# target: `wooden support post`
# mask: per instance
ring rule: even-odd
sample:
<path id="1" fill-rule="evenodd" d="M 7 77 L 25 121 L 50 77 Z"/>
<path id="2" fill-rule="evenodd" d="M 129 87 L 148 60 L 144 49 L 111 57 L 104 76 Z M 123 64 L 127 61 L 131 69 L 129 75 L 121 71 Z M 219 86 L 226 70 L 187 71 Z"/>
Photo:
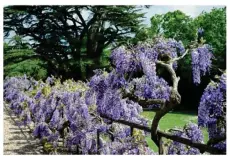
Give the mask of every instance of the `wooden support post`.
<path id="1" fill-rule="evenodd" d="M 108 131 L 107 132 L 109 135 L 112 142 L 113 142 L 115 138 L 114 137 L 112 132 Z"/>
<path id="2" fill-rule="evenodd" d="M 130 131 L 132 137 L 133 135 L 134 127 L 132 126 L 130 126 Z"/>
<path id="3" fill-rule="evenodd" d="M 111 134 L 111 141 L 113 142 L 115 140 L 113 134 Z"/>
<path id="4" fill-rule="evenodd" d="M 159 136 L 159 155 L 164 155 L 164 151 L 163 138 L 162 136 Z"/>
<path id="5" fill-rule="evenodd" d="M 80 155 L 82 153 L 80 145 L 81 144 L 80 140 L 78 145 L 77 143 L 77 154 Z"/>
<path id="6" fill-rule="evenodd" d="M 79 149 L 79 145 L 77 145 L 77 149 L 76 150 L 77 154 L 80 154 Z"/>
<path id="7" fill-rule="evenodd" d="M 101 154 L 99 152 L 100 146 L 99 148 L 100 140 L 100 133 L 97 129 L 97 154 Z"/>

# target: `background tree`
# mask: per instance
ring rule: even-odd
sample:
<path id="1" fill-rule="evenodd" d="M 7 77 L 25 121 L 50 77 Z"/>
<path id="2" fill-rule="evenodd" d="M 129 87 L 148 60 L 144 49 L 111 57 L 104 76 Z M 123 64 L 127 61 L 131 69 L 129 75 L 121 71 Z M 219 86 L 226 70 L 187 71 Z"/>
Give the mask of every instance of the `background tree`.
<path id="1" fill-rule="evenodd" d="M 47 67 L 45 62 L 38 58 L 32 57 L 34 56 L 34 52 L 21 37 L 16 35 L 8 42 L 10 43 L 4 43 L 4 77 L 19 76 L 26 74 L 28 76 L 34 77 L 36 79 L 45 79 L 48 75 L 47 71 Z"/>
<path id="2" fill-rule="evenodd" d="M 169 12 L 165 14 L 159 15 L 158 14 L 154 15 L 151 19 L 151 23 L 150 32 L 151 32 L 153 36 L 159 35 L 160 34 L 167 38 L 173 38 L 177 40 L 181 40 L 184 44 L 185 46 L 189 44 L 195 38 L 196 34 L 196 28 L 193 23 L 193 19 L 189 16 L 179 10 L 177 10 L 173 12 Z"/>
<path id="3" fill-rule="evenodd" d="M 199 86 L 194 86 L 192 83 L 192 78 L 190 65 L 191 63 L 191 59 L 189 56 L 185 56 L 185 59 L 179 61 L 179 67 L 176 72 L 181 78 L 179 90 L 182 96 L 182 102 L 183 106 L 187 109 L 196 109 L 200 98 L 202 94 L 210 79 L 214 79 L 215 74 L 220 74 L 219 68 L 222 69 L 226 69 L 226 8 L 213 8 L 210 13 L 204 12 L 197 17 L 193 18 L 178 10 L 164 14 L 160 15 L 154 15 L 151 19 L 151 26 L 149 32 L 153 34 L 153 36 L 157 36 L 161 35 L 167 38 L 173 38 L 177 40 L 181 40 L 186 47 L 190 42 L 197 40 L 198 37 L 196 33 L 199 28 L 202 28 L 204 31 L 203 39 L 208 41 L 213 48 L 213 53 L 215 58 L 213 61 L 213 66 L 210 72 L 210 75 L 204 78 Z M 190 97 L 192 91 L 193 98 Z"/>
<path id="4" fill-rule="evenodd" d="M 208 76 L 204 77 L 202 81 L 201 82 L 200 86 L 196 86 L 192 85 L 191 79 L 192 77 L 189 71 L 188 65 L 191 61 L 188 57 L 184 60 L 185 62 L 186 63 L 182 62 L 181 61 L 182 65 L 179 72 L 180 72 L 181 78 L 181 83 L 183 83 L 181 86 L 180 90 L 181 94 L 185 97 L 182 101 L 186 106 L 188 108 L 196 108 L 203 91 L 206 87 L 210 81 L 215 79 L 215 75 L 217 75 L 221 73 L 220 69 L 226 70 L 226 8 L 214 8 L 208 13 L 209 12 L 204 12 L 197 17 L 198 18 L 193 19 L 193 24 L 196 28 L 197 31 L 200 27 L 204 30 L 203 39 L 205 40 L 212 46 L 213 50 L 213 54 L 215 58 L 213 60 L 213 65 Z M 192 100 L 190 97 L 192 91 L 193 96 Z"/>
<path id="5" fill-rule="evenodd" d="M 134 6 L 9 6 L 4 8 L 4 30 L 6 37 L 10 31 L 14 31 L 19 35 L 23 37 L 29 37 L 31 42 L 31 46 L 34 50 L 37 58 L 38 55 L 43 60 L 56 72 L 48 71 L 55 75 L 61 75 L 67 78 L 69 77 L 77 79 L 82 78 L 82 73 L 84 69 L 86 74 L 90 70 L 100 67 L 100 57 L 104 49 L 113 43 L 118 45 L 129 38 L 131 38 L 130 35 L 138 30 L 143 17 L 144 17 L 144 13 L 140 13 L 141 8 Z"/>
<path id="6" fill-rule="evenodd" d="M 167 14 L 160 14 L 162 15 L 157 14 L 152 17 L 151 18 L 151 25 L 149 29 L 150 34 L 152 34 L 152 36 L 163 36 L 167 38 L 173 38 L 176 40 L 181 40 L 183 44 L 184 44 L 186 48 L 190 42 L 195 40 L 196 36 L 196 28 L 193 22 L 193 19 L 189 16 L 179 10 L 174 11 L 166 13 Z M 192 83 L 192 78 L 190 65 L 191 63 L 191 58 L 187 55 L 186 54 L 185 59 L 178 61 L 179 66 L 178 64 L 177 74 L 180 75 L 181 79 L 180 83 L 182 83 L 182 85 L 180 84 L 178 89 L 181 94 L 185 94 L 185 89 L 184 87 L 188 84 L 191 84 L 190 87 L 191 88 L 195 86 Z M 182 98 L 182 104 L 185 104 L 185 108 L 188 105 L 192 106 L 191 105 L 187 103 L 186 99 L 191 99 L 189 98 Z M 184 95 L 181 96 L 183 97 L 187 97 L 185 96 L 190 94 L 188 94 Z M 185 88 L 189 90 L 191 89 Z M 186 85 L 183 84 L 186 83 Z"/>
<path id="7" fill-rule="evenodd" d="M 208 41 L 213 48 L 213 50 L 215 57 L 214 64 L 216 69 L 217 68 L 226 69 L 226 7 L 224 8 L 214 8 L 210 13 L 204 12 L 196 18 L 194 20 L 194 25 L 195 25 L 204 29 L 204 36 L 203 38 Z"/>
<path id="8" fill-rule="evenodd" d="M 152 36 L 156 36 L 162 33 L 162 31 L 161 33 L 162 27 L 163 15 L 156 14 L 157 15 L 153 15 L 155 16 L 151 17 L 150 22 L 151 20 L 151 27 L 149 28 L 149 32 L 151 35 Z"/>
<path id="9" fill-rule="evenodd" d="M 147 39 L 152 37 L 149 31 L 150 29 L 146 27 L 141 27 L 137 32 L 134 37 L 129 40 L 130 44 L 138 45 L 136 44 L 140 41 L 145 41 Z"/>

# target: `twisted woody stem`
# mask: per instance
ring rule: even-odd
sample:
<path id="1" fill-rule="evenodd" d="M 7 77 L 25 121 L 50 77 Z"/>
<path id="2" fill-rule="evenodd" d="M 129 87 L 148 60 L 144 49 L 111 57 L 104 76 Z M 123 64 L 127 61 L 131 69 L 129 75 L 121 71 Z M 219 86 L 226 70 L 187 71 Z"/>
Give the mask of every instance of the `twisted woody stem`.
<path id="1" fill-rule="evenodd" d="M 125 93 L 127 92 L 123 91 L 123 98 L 129 98 L 129 99 L 138 103 L 142 106 L 146 106 L 154 104 L 161 104 L 161 108 L 157 111 L 155 116 L 152 122 L 151 131 L 151 138 L 155 143 L 159 148 L 159 145 L 160 139 L 157 132 L 158 128 L 158 125 L 162 117 L 175 107 L 176 105 L 180 104 L 181 100 L 181 97 L 178 91 L 178 85 L 180 78 L 176 76 L 176 74 L 173 68 L 173 62 L 179 60 L 179 58 L 166 62 L 160 61 L 158 61 L 155 63 L 161 66 L 167 70 L 171 76 L 171 77 L 173 84 L 171 88 L 171 91 L 170 98 L 168 101 L 160 99 L 140 99 L 132 93 Z M 180 57 L 181 60 L 185 55 L 184 53 L 183 57 Z M 187 50 L 186 53 L 188 52 Z"/>
<path id="2" fill-rule="evenodd" d="M 123 98 L 124 98 L 128 97 L 129 99 L 134 101 L 138 103 L 142 106 L 146 106 L 154 104 L 161 104 L 161 108 L 157 111 L 153 119 L 151 127 L 151 138 L 158 147 L 160 148 L 160 141 L 161 136 L 158 135 L 161 133 L 158 133 L 158 126 L 161 119 L 161 118 L 174 108 L 176 106 L 180 104 L 181 102 L 181 97 L 178 91 L 178 85 L 180 78 L 181 77 L 177 77 L 175 70 L 173 68 L 173 64 L 174 62 L 184 58 L 189 51 L 188 49 L 187 49 L 184 54 L 179 57 L 176 58 L 172 58 L 168 61 L 156 61 L 156 64 L 166 69 L 169 74 L 170 74 L 172 82 L 171 92 L 169 100 L 167 101 L 160 99 L 139 99 L 138 97 L 131 93 L 123 93 Z"/>
<path id="3" fill-rule="evenodd" d="M 175 107 L 176 105 L 180 104 L 181 100 L 181 97 L 178 91 L 178 83 L 180 79 L 181 78 L 177 77 L 172 64 L 173 64 L 172 60 L 171 62 L 167 62 L 157 61 L 156 63 L 161 66 L 165 68 L 169 73 L 171 76 L 171 77 L 173 84 L 171 88 L 171 92 L 169 101 L 165 101 L 167 102 L 165 104 L 161 106 L 161 109 L 157 111 L 152 122 L 151 129 L 151 138 L 155 143 L 159 148 L 160 146 L 160 137 L 157 132 L 159 123 L 162 117 Z"/>
<path id="4" fill-rule="evenodd" d="M 161 118 L 165 115 L 176 106 L 180 104 L 181 102 L 181 97 L 178 91 L 178 85 L 180 78 L 181 77 L 177 77 L 175 70 L 173 68 L 173 63 L 185 57 L 185 55 L 189 52 L 188 48 L 183 55 L 179 57 L 172 59 L 166 62 L 160 61 L 158 61 L 155 63 L 166 69 L 169 73 L 173 84 L 171 88 L 171 92 L 170 97 L 168 102 L 167 100 L 165 104 L 161 106 L 161 109 L 157 111 L 152 122 L 151 129 L 151 138 L 155 143 L 159 148 L 160 146 L 160 138 L 161 136 L 157 135 L 160 133 L 157 133 L 158 129 L 159 121 L 160 123 Z M 160 152 L 160 149 L 159 150 Z"/>

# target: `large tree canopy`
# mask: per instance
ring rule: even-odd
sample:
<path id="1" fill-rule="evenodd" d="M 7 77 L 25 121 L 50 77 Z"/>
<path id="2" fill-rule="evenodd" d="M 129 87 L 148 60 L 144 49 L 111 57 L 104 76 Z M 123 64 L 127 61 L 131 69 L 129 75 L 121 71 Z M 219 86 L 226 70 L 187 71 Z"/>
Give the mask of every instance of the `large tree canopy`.
<path id="1" fill-rule="evenodd" d="M 4 77 L 19 76 L 23 75 L 25 74 L 29 76 L 33 76 L 36 79 L 42 79 L 46 78 L 48 73 L 47 72 L 48 67 L 45 62 L 38 58 L 34 57 L 30 59 L 34 54 L 34 52 L 21 37 L 16 35 L 8 42 L 10 43 L 4 43 Z"/>
<path id="2" fill-rule="evenodd" d="M 180 39 L 186 46 L 197 37 L 196 33 L 199 28 L 202 28 L 204 31 L 203 35 L 203 39 L 209 41 L 209 42 L 213 49 L 214 54 L 216 58 L 214 64 L 217 68 L 226 69 L 226 52 L 225 54 L 226 48 L 226 8 L 214 8 L 209 12 L 202 12 L 199 16 L 194 19 L 182 12 L 178 10 L 164 14 L 158 15 L 154 15 L 151 19 L 151 26 L 149 29 L 149 33 L 153 36 L 163 35 L 165 37 L 169 38 Z"/>
<path id="3" fill-rule="evenodd" d="M 217 68 L 226 69 L 226 8 L 214 8 L 210 13 L 204 12 L 194 20 L 194 24 L 198 27 L 202 27 L 204 30 L 204 39 L 208 41 L 213 48 L 214 54 L 216 59 L 214 60 L 214 64 L 216 67 Z"/>
<path id="4" fill-rule="evenodd" d="M 165 14 L 159 15 L 158 14 L 154 16 L 151 18 L 151 22 L 150 33 L 154 35 L 158 35 L 160 34 L 168 38 L 174 38 L 177 40 L 182 40 L 185 45 L 188 45 L 190 41 L 191 41 L 195 38 L 196 34 L 196 30 L 195 27 L 192 22 L 193 21 L 191 17 L 182 12 L 178 10 L 177 10 L 173 12 L 169 12 Z"/>
<path id="5" fill-rule="evenodd" d="M 213 61 L 213 65 L 210 71 L 210 75 L 202 80 L 201 84 L 198 88 L 192 84 L 192 80 L 191 69 L 189 67 L 191 63 L 191 58 L 187 56 L 179 62 L 179 67 L 177 71 L 178 75 L 180 75 L 182 84 L 179 90 L 184 98 L 181 102 L 186 105 L 187 109 L 189 107 L 197 108 L 196 104 L 200 98 L 203 91 L 209 82 L 211 77 L 212 80 L 215 75 L 220 73 L 219 69 L 226 69 L 226 8 L 214 8 L 209 12 L 205 12 L 201 13 L 198 17 L 192 18 L 184 13 L 178 10 L 164 14 L 158 15 L 159 14 L 154 15 L 151 19 L 151 25 L 148 29 L 150 36 L 163 36 L 168 38 L 172 38 L 181 40 L 184 44 L 186 46 L 191 42 L 200 38 L 195 34 L 199 28 L 203 29 L 203 41 L 207 41 L 212 47 L 213 53 L 215 58 Z M 191 92 L 193 93 L 193 99 L 190 98 Z"/>
<path id="6" fill-rule="evenodd" d="M 66 77 L 81 78 L 81 73 L 83 69 L 89 68 L 89 65 L 93 65 L 94 68 L 98 68 L 99 64 L 99 60 L 104 48 L 116 42 L 117 44 L 122 43 L 125 39 L 130 38 L 132 33 L 136 32 L 141 24 L 140 24 L 144 15 L 137 6 L 9 6 L 4 8 L 4 32 L 6 36 L 9 35 L 10 31 L 14 31 L 18 35 L 29 38 L 32 47 L 35 51 L 35 57 L 39 57 L 46 61 L 50 67 L 51 67 L 55 70 L 57 75 L 61 75 Z"/>

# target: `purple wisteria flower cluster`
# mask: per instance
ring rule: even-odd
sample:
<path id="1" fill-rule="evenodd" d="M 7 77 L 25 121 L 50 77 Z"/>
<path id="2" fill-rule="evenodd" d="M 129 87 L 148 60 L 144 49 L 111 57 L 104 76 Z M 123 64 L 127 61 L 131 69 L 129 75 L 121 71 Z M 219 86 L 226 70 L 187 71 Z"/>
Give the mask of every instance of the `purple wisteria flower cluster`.
<path id="1" fill-rule="evenodd" d="M 219 83 L 213 82 L 210 83 L 205 90 L 201 98 L 200 103 L 198 110 L 198 122 L 199 126 L 206 127 L 208 128 L 209 138 L 209 139 L 213 139 L 222 137 L 226 137 L 226 75 L 225 73 L 220 77 L 220 81 Z M 213 146 L 221 149 L 226 150 L 226 141 L 223 141 L 218 143 L 213 145 Z"/>
<path id="2" fill-rule="evenodd" d="M 106 115 L 116 120 L 121 119 L 145 125 L 147 124 L 147 122 L 144 118 L 139 115 L 143 111 L 141 106 L 136 103 L 132 101 L 127 99 L 123 99 L 122 96 L 121 92 L 119 89 L 127 83 L 124 77 L 121 76 L 120 73 L 115 73 L 117 72 L 113 71 L 109 73 L 101 71 L 97 71 L 96 75 L 94 75 L 89 83 L 89 87 L 91 88 L 90 92 L 96 95 L 96 97 L 95 101 L 91 101 L 91 103 L 95 103 L 97 106 L 97 112 L 102 115 Z"/>
<path id="3" fill-rule="evenodd" d="M 105 149 L 112 149 L 106 154 L 114 154 L 113 150 L 117 154 L 129 153 L 130 154 L 144 154 L 153 153 L 146 144 L 140 143 L 137 144 L 130 134 L 130 127 L 126 127 L 121 125 L 114 127 L 114 123 L 108 122 L 100 117 L 100 112 L 114 119 L 123 119 L 146 125 L 147 121 L 139 114 L 142 110 L 141 106 L 131 101 L 119 98 L 119 95 L 115 88 L 120 87 L 120 78 L 111 73 L 102 79 L 93 78 L 89 84 L 68 80 L 62 83 L 58 79 L 48 78 L 46 82 L 38 81 L 24 77 L 14 77 L 6 79 L 4 85 L 4 99 L 13 114 L 19 117 L 18 122 L 19 126 L 30 126 L 33 130 L 33 136 L 39 139 L 53 150 L 58 150 L 60 138 L 62 139 L 64 144 L 64 148 L 68 148 L 71 151 L 76 151 L 76 146 L 80 146 L 82 154 L 101 154 L 105 153 Z M 100 148 L 97 147 L 97 133 L 100 132 L 101 136 L 105 133 L 109 132 L 113 133 L 114 141 L 115 142 L 102 144 Z M 106 84 L 111 84 L 111 87 L 104 88 L 105 96 L 101 97 L 102 91 Z M 100 142 L 104 142 L 109 138 L 100 137 Z M 116 144 L 120 144 L 122 146 L 113 146 Z M 92 85 L 96 83 L 99 83 L 95 86 Z M 126 150 L 120 150 L 121 147 Z"/>
<path id="4" fill-rule="evenodd" d="M 115 66 L 116 71 L 119 73 L 126 73 L 135 71 L 143 69 L 142 68 L 143 62 L 147 59 L 149 60 L 147 61 L 152 63 L 152 64 L 158 60 L 162 60 L 164 55 L 166 55 L 170 57 L 171 58 L 175 58 L 181 55 L 185 52 L 185 49 L 182 42 L 180 40 L 179 42 L 173 39 L 157 38 L 154 42 L 148 43 L 140 43 L 134 47 L 129 48 L 121 47 L 114 49 L 111 55 L 112 62 Z M 174 62 L 173 66 L 176 70 L 177 66 L 177 62 Z"/>
<path id="5" fill-rule="evenodd" d="M 187 138 L 191 140 L 196 143 L 203 143 L 203 139 L 204 139 L 201 129 L 197 125 L 193 123 L 188 123 L 190 124 L 185 125 L 183 130 L 176 130 L 172 132 L 173 135 L 180 136 L 180 137 Z M 201 154 L 199 150 L 195 148 L 190 147 L 175 141 L 171 141 L 168 148 L 167 154 L 172 155 L 197 155 Z"/>
<path id="6" fill-rule="evenodd" d="M 170 96 L 171 91 L 170 87 L 166 81 L 158 76 L 156 70 L 156 61 L 161 60 L 163 55 L 168 55 L 172 58 L 178 57 L 176 56 L 181 55 L 186 51 L 182 43 L 183 42 L 178 42 L 172 39 L 168 39 L 168 40 L 160 38 L 153 43 L 141 43 L 136 46 L 129 49 L 122 47 L 115 49 L 112 53 L 111 57 L 112 61 L 115 66 L 115 70 L 114 72 L 120 78 L 118 83 L 122 86 L 129 85 L 128 90 L 131 88 L 135 95 L 143 99 L 159 99 L 168 100 Z M 140 78 L 135 78 L 130 81 L 126 82 L 125 78 L 124 73 L 140 71 L 143 71 L 144 75 Z M 176 67 L 176 62 L 174 62 L 173 67 L 177 68 Z M 158 104 L 151 107 L 159 106 Z"/>
<path id="7" fill-rule="evenodd" d="M 123 120 L 144 126 L 148 126 L 148 120 L 141 116 L 143 109 L 137 102 L 152 99 L 158 99 L 162 104 L 148 104 L 150 109 L 156 107 L 160 110 L 165 111 L 168 105 L 171 110 L 172 99 L 175 101 L 172 93 L 177 93 L 177 84 L 170 86 L 166 80 L 159 76 L 158 66 L 166 65 L 167 69 L 172 75 L 172 79 L 178 82 L 179 78 L 176 73 L 178 57 L 183 58 L 188 51 L 184 47 L 181 41 L 177 41 L 173 39 L 158 38 L 150 43 L 141 43 L 133 47 L 120 47 L 112 51 L 111 58 L 112 63 L 115 67 L 109 72 L 100 69 L 95 70 L 95 74 L 87 83 L 80 81 L 67 80 L 63 82 L 59 79 L 49 76 L 45 82 L 26 77 L 13 77 L 5 79 L 4 86 L 4 101 L 8 106 L 13 114 L 18 116 L 18 126 L 29 126 L 33 128 L 33 135 L 47 145 L 52 151 L 56 151 L 60 145 L 60 140 L 62 140 L 62 145 L 70 151 L 75 151 L 80 147 L 82 154 L 156 154 L 147 146 L 144 135 L 137 133 L 137 136 L 132 135 L 130 127 L 114 123 L 118 120 Z M 226 136 L 226 73 L 220 77 L 220 83 L 211 82 L 205 90 L 200 102 L 198 117 L 198 125 L 208 129 L 210 139 Z M 203 45 L 193 50 L 191 54 L 192 59 L 193 79 L 195 84 L 200 84 L 200 77 L 204 75 L 210 71 L 213 56 L 211 52 L 211 48 L 207 45 Z M 203 143 L 203 137 L 202 132 L 196 124 L 190 123 L 185 126 L 183 130 L 174 130 L 172 134 L 189 139 L 197 143 Z M 166 154 L 202 154 L 199 150 L 171 140 Z M 211 145 L 211 146 L 226 150 L 226 142 L 222 141 Z M 131 94 L 135 97 L 124 96 Z M 100 133 L 99 139 L 97 134 Z M 132 99 L 137 99 L 136 102 Z"/>
<path id="8" fill-rule="evenodd" d="M 193 82 L 196 84 L 200 84 L 201 79 L 200 81 L 201 76 L 203 76 L 207 74 L 210 70 L 212 62 L 213 55 L 212 53 L 212 49 L 209 45 L 205 44 L 193 50 L 191 54 L 192 62 L 193 78 Z"/>
<path id="9" fill-rule="evenodd" d="M 113 63 L 116 67 L 116 71 L 121 74 L 125 74 L 125 73 L 134 71 L 138 70 L 138 61 L 136 60 L 135 53 L 133 51 L 129 50 L 128 50 L 124 47 L 120 47 L 115 49 L 114 49 L 111 55 L 111 58 Z"/>

